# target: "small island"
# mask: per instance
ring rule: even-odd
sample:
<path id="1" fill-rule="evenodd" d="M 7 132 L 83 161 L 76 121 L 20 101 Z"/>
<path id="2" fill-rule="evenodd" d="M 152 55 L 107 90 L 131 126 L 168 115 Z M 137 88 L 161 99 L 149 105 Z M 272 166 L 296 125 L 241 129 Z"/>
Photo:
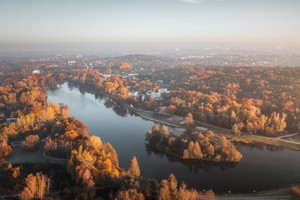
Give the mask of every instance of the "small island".
<path id="1" fill-rule="evenodd" d="M 215 135 L 212 131 L 206 131 L 202 133 L 198 131 L 194 131 L 188 130 L 180 134 L 176 135 L 171 131 L 169 132 L 167 126 L 154 125 L 151 132 L 149 129 L 146 135 L 146 141 L 148 142 L 149 146 L 164 153 L 183 159 L 187 159 L 202 160 L 218 162 L 238 162 L 242 159 L 242 155 L 230 141 L 223 136 L 219 136 Z"/>

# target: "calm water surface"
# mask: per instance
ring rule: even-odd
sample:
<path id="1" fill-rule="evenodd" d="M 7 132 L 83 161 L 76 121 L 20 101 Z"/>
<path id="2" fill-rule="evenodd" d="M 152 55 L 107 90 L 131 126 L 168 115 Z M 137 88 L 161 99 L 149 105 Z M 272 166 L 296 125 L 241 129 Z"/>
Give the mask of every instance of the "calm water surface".
<path id="1" fill-rule="evenodd" d="M 168 177 L 171 172 L 175 175 L 179 184 L 183 180 L 188 186 L 200 189 L 212 189 L 219 194 L 229 190 L 234 193 L 241 192 L 251 192 L 254 190 L 258 191 L 288 185 L 300 181 L 300 152 L 283 149 L 279 150 L 273 148 L 244 146 L 238 144 L 238 149 L 243 155 L 243 159 L 237 164 L 218 164 L 198 161 L 194 162 L 183 162 L 152 151 L 147 148 L 145 144 L 145 134 L 148 129 L 151 129 L 154 123 L 150 121 L 146 121 L 138 116 L 132 116 L 128 114 L 122 117 L 116 113 L 123 113 L 115 106 L 107 108 L 109 104 L 107 99 L 100 99 L 89 93 L 82 94 L 77 88 L 70 89 L 67 84 L 63 84 L 61 88 L 48 91 L 48 101 L 52 101 L 58 103 L 63 103 L 70 106 L 70 115 L 75 117 L 83 121 L 88 126 L 90 133 L 94 132 L 98 136 L 100 136 L 102 141 L 111 143 L 117 152 L 119 159 L 119 166 L 125 169 L 129 160 L 135 155 L 138 160 L 142 175 L 146 177 L 160 179 Z M 177 132 L 182 130 L 174 130 Z"/>

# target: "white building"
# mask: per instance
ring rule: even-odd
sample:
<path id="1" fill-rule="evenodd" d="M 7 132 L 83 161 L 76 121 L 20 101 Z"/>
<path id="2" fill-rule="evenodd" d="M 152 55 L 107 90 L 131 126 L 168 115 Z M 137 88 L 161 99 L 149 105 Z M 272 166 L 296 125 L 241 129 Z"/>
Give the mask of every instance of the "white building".
<path id="1" fill-rule="evenodd" d="M 170 93 L 170 90 L 169 92 L 167 88 L 160 88 L 159 90 L 158 88 L 158 93 L 162 94 L 163 93 Z"/>
<path id="2" fill-rule="evenodd" d="M 70 60 L 69 62 L 68 60 L 68 65 L 72 65 L 76 64 L 76 61 L 72 60 Z"/>
<path id="3" fill-rule="evenodd" d="M 36 69 L 32 71 L 32 74 L 40 74 L 41 73 L 40 70 Z"/>
<path id="4" fill-rule="evenodd" d="M 162 93 L 151 92 L 153 93 L 147 92 L 147 94 L 146 92 L 147 96 L 155 98 L 155 100 L 158 100 L 160 98 L 161 94 Z"/>
<path id="5" fill-rule="evenodd" d="M 139 97 L 139 93 L 137 91 L 135 92 L 129 92 L 129 96 L 134 97 L 134 98 Z"/>
<path id="6" fill-rule="evenodd" d="M 106 79 L 111 78 L 112 75 L 110 74 L 102 74 L 101 76 Z"/>

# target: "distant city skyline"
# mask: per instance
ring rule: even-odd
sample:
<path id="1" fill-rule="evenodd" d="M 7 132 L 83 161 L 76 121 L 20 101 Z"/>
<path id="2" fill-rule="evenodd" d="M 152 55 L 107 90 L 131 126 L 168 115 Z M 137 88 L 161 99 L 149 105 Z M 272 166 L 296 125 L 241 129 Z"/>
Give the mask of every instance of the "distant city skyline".
<path id="1" fill-rule="evenodd" d="M 164 42 L 169 43 L 192 43 L 203 42 L 228 43 L 232 42 L 241 43 L 274 43 L 300 46 L 300 0 L 153 0 L 149 1 L 143 0 L 89 0 L 85 1 L 77 0 L 68 0 L 64 1 L 54 0 L 50 1 L 32 0 L 1 0 L 0 5 L 0 44 L 25 44 L 58 43 L 152 43 Z"/>

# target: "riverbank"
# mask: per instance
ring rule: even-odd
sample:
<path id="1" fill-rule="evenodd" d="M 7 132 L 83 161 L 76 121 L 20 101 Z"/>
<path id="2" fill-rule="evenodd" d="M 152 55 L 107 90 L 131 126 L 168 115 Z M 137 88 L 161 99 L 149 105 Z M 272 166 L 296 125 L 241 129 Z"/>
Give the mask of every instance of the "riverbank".
<path id="1" fill-rule="evenodd" d="M 76 89 L 71 90 L 65 85 L 62 89 L 48 93 L 48 99 L 54 102 L 63 102 L 70 106 L 70 111 L 71 115 L 77 117 L 88 125 L 91 134 L 93 131 L 105 141 L 110 142 L 118 153 L 121 167 L 126 167 L 130 158 L 135 155 L 139 162 L 141 172 L 144 176 L 154 178 L 158 180 L 168 177 L 170 171 L 176 175 L 180 181 L 184 181 L 188 186 L 193 187 L 199 190 L 213 188 L 217 194 L 226 194 L 230 189 L 234 194 L 238 193 L 242 195 L 245 193 L 251 195 L 253 189 L 260 191 L 267 189 L 275 188 L 279 186 L 292 184 L 298 182 L 300 177 L 298 174 L 300 161 L 294 158 L 298 157 L 299 152 L 281 148 L 281 151 L 272 151 L 278 148 L 257 148 L 252 145 L 240 145 L 238 146 L 245 155 L 241 161 L 235 165 L 212 164 L 209 162 L 181 160 L 161 154 L 157 151 L 152 151 L 145 147 L 145 132 L 153 127 L 153 122 L 149 120 L 144 120 L 139 115 L 134 116 L 130 114 L 120 116 L 117 109 L 126 110 L 120 107 L 120 101 L 113 103 L 103 95 L 99 99 L 89 92 L 80 95 L 80 91 Z M 166 114 L 161 117 L 166 119 L 170 119 L 171 115 Z M 152 111 L 146 111 L 147 117 L 151 116 Z M 158 113 L 154 113 L 155 116 L 162 116 Z M 131 107 L 127 108 L 131 113 Z M 185 126 L 182 123 L 180 127 Z M 247 182 L 241 181 L 242 180 L 247 180 Z M 106 104 L 107 100 L 110 104 Z M 128 106 L 131 103 L 127 102 Z"/>
<path id="2" fill-rule="evenodd" d="M 255 143 L 276 146 L 286 148 L 291 150 L 295 150 L 300 151 L 300 142 L 292 138 L 300 138 L 299 134 L 291 134 L 291 137 L 277 137 L 275 138 L 257 135 L 252 135 L 248 133 L 242 132 L 240 136 L 236 135 L 233 130 L 219 127 L 214 125 L 198 121 L 195 120 L 193 125 L 190 127 L 192 130 L 207 129 L 212 131 L 216 134 L 223 136 L 234 141 L 245 143 Z M 126 107 L 142 118 L 148 120 L 158 123 L 173 127 L 182 128 L 186 128 L 184 121 L 184 117 L 176 115 L 166 114 L 168 113 L 162 113 L 151 111 L 146 110 L 138 108 L 130 108 L 130 106 L 125 103 L 121 101 L 116 99 L 115 96 L 109 94 L 104 92 L 104 95 L 112 99 Z"/>
<path id="3" fill-rule="evenodd" d="M 243 133 L 239 136 L 235 134 L 233 130 L 219 127 L 214 125 L 198 121 L 195 120 L 193 125 L 189 126 L 193 130 L 201 130 L 207 129 L 212 131 L 216 134 L 223 136 L 234 141 L 245 143 L 251 143 L 256 144 L 254 143 L 276 146 L 294 150 L 300 151 L 300 138 L 299 135 L 294 135 L 290 137 L 279 137 L 275 138 L 257 135 L 252 135 L 248 133 Z M 184 121 L 184 117 L 176 115 L 166 114 L 168 113 L 162 113 L 151 111 L 146 110 L 138 108 L 132 108 L 126 103 L 120 100 L 116 99 L 116 97 L 103 91 L 101 91 L 102 94 L 112 99 L 118 103 L 126 107 L 142 118 L 148 120 L 158 123 L 164 124 L 168 126 L 180 128 L 186 128 Z M 96 91 L 86 90 L 92 94 L 96 94 Z M 299 138 L 298 141 L 292 138 Z"/>
<path id="4" fill-rule="evenodd" d="M 283 147 L 288 149 L 300 151 L 300 142 L 292 140 L 288 140 L 288 137 L 280 137 L 274 138 L 256 135 L 252 135 L 247 133 L 243 133 L 239 136 L 237 135 L 231 130 L 219 127 L 209 124 L 197 121 L 195 121 L 191 128 L 193 130 L 200 130 L 196 128 L 198 127 L 206 129 L 211 130 L 216 134 L 224 136 L 229 139 L 249 143 L 257 143 L 276 146 Z M 185 124 L 181 123 L 183 121 L 171 121 L 172 118 L 183 119 L 183 117 L 175 115 L 166 114 L 134 108 L 133 110 L 136 114 L 145 119 L 170 126 L 185 128 Z M 292 134 L 292 137 L 295 137 L 295 134 Z"/>

